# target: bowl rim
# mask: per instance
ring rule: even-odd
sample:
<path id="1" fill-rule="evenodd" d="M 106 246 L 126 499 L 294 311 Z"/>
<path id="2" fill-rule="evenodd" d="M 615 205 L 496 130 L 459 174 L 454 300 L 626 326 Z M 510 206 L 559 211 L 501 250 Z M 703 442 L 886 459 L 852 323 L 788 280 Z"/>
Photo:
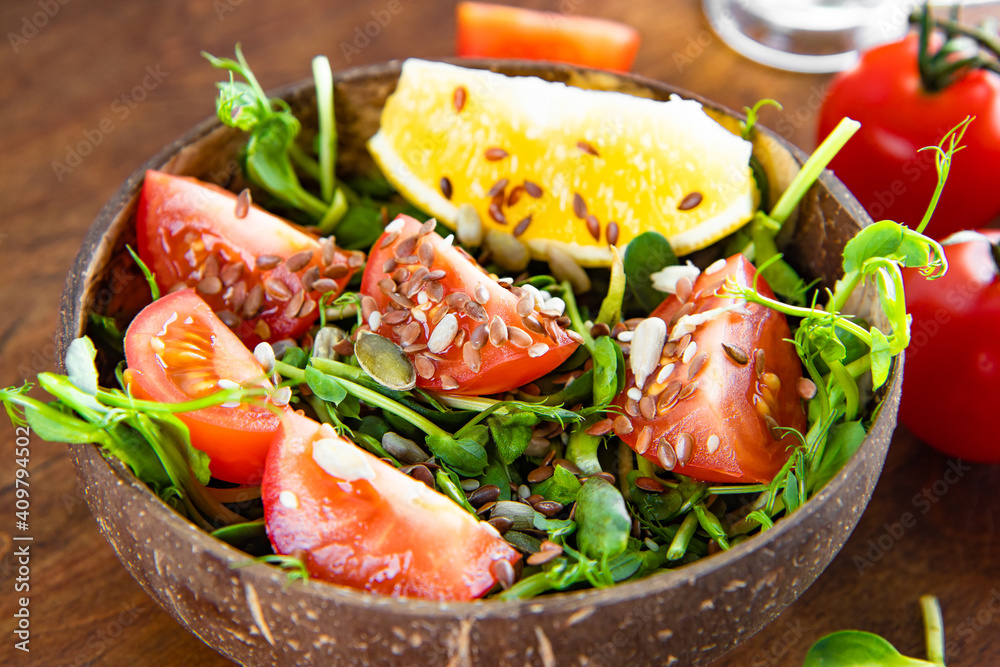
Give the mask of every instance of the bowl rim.
<path id="1" fill-rule="evenodd" d="M 437 601 L 375 594 L 320 580 L 303 581 L 288 589 L 300 594 L 348 605 L 382 608 L 404 615 L 420 614 L 431 617 L 474 617 L 481 621 L 533 613 L 558 613 L 588 605 L 599 606 L 637 600 L 661 594 L 727 568 L 751 552 L 769 548 L 817 512 L 853 478 L 874 445 L 872 436 L 876 423 L 886 414 L 879 405 L 865 441 L 835 476 L 794 513 L 778 520 L 773 527 L 730 549 L 665 572 L 660 572 L 605 588 L 555 592 L 524 600 Z M 161 168 L 187 146 L 223 126 L 213 114 L 158 151 L 131 173 L 102 207 L 89 229 L 68 275 L 61 299 L 57 349 L 59 370 L 63 371 L 63 357 L 69 344 L 83 328 L 84 306 L 76 295 L 92 266 L 92 259 L 99 244 L 120 213 L 138 196 L 146 170 Z M 597 73 L 660 92 L 698 101 L 704 107 L 744 120 L 745 115 L 690 91 L 642 75 L 612 72 L 558 63 L 516 60 L 442 58 L 438 61 L 485 69 L 517 69 L 517 77 L 556 72 Z M 246 561 L 249 555 L 205 532 L 164 503 L 120 461 L 101 458 L 112 474 L 150 500 L 146 509 L 175 533 L 190 532 L 193 546 L 232 568 Z M 403 58 L 353 67 L 334 72 L 334 85 L 381 77 L 398 76 Z M 872 223 L 856 199 L 833 173 L 826 169 L 818 179 L 836 199 L 852 208 L 851 215 L 862 227 Z M 240 569 L 283 585 L 287 574 L 278 567 L 257 563 Z M 797 146 L 763 125 L 756 126 L 780 144 L 801 165 L 807 156 Z M 289 97 L 314 87 L 311 78 L 267 91 L 269 96 Z M 893 365 L 885 396 L 901 391 L 903 358 Z"/>

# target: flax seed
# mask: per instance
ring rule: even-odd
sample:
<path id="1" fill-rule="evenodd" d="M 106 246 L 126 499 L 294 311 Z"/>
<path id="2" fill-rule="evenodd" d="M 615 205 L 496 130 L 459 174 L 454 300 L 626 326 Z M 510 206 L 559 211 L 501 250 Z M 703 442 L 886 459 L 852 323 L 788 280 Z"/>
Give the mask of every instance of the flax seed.
<path id="1" fill-rule="evenodd" d="M 749 362 L 749 358 L 746 353 L 739 347 L 723 343 L 721 344 L 728 357 L 735 363 L 741 366 L 745 366 Z"/>
<path id="2" fill-rule="evenodd" d="M 489 319 L 487 312 L 482 305 L 472 300 L 470 300 L 465 303 L 463 308 L 466 314 L 467 314 L 473 319 L 480 322 L 487 322 Z"/>
<path id="3" fill-rule="evenodd" d="M 485 197 L 494 198 L 498 195 L 502 195 L 509 182 L 509 178 L 501 178 L 495 182 L 487 192 Z M 503 199 L 500 200 L 499 206 L 503 204 Z"/>
<path id="4" fill-rule="evenodd" d="M 272 269 L 278 266 L 281 262 L 283 258 L 273 255 L 262 255 L 257 257 L 255 263 L 255 268 L 258 270 L 264 270 L 264 271 Z"/>
<path id="5" fill-rule="evenodd" d="M 296 318 L 305 301 L 305 290 L 300 290 L 295 292 L 288 301 L 284 310 L 284 316 L 288 319 L 292 319 Z"/>
<path id="6" fill-rule="evenodd" d="M 531 213 L 520 220 L 514 228 L 513 231 L 513 236 L 518 237 L 522 235 L 526 231 L 530 225 L 533 217 Z"/>
<path id="7" fill-rule="evenodd" d="M 489 147 L 484 152 L 485 159 L 489 161 L 498 161 L 508 157 L 508 152 L 502 148 L 496 147 Z"/>
<path id="8" fill-rule="evenodd" d="M 677 462 L 682 466 L 687 464 L 690 460 L 693 454 L 695 442 L 694 438 L 690 433 L 682 432 L 677 438 L 674 446 Z"/>
<path id="9" fill-rule="evenodd" d="M 433 377 L 435 373 L 435 368 L 433 362 L 425 356 L 421 355 L 415 358 L 414 361 L 415 370 L 420 377 L 424 379 L 429 379 Z"/>
<path id="10" fill-rule="evenodd" d="M 459 385 L 458 381 L 454 378 L 448 375 L 442 375 L 440 379 L 441 383 L 442 389 L 446 391 L 452 391 L 458 389 Z"/>
<path id="11" fill-rule="evenodd" d="M 312 260 L 314 256 L 314 252 L 311 250 L 303 250 L 292 255 L 285 260 L 285 268 L 290 272 L 295 273 L 306 267 Z"/>
<path id="12" fill-rule="evenodd" d="M 636 487 L 648 493 L 662 494 L 666 491 L 665 487 L 657 480 L 649 477 L 640 477 L 635 480 Z"/>
<path id="13" fill-rule="evenodd" d="M 392 244 L 397 239 L 399 235 L 399 229 L 395 229 L 385 234 L 380 244 L 380 248 L 385 248 Z"/>
<path id="14" fill-rule="evenodd" d="M 676 208 L 681 211 L 685 211 L 693 209 L 701 203 L 703 199 L 703 195 L 699 192 L 695 191 L 690 193 L 684 197 Z"/>
<path id="15" fill-rule="evenodd" d="M 611 418 L 607 418 L 597 422 L 584 431 L 589 435 L 596 436 L 604 436 L 612 430 L 613 422 Z"/>

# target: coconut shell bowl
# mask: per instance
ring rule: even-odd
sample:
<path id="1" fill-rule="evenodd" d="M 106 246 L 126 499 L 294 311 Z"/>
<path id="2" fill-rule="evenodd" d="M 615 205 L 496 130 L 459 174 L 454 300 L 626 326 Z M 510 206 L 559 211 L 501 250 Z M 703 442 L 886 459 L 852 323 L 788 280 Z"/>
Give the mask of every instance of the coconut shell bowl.
<path id="1" fill-rule="evenodd" d="M 96 446 L 73 448 L 75 464 L 89 507 L 124 566 L 149 595 L 187 629 L 224 656 L 245 665 L 393 664 L 402 665 L 708 665 L 756 633 L 805 591 L 841 549 L 865 509 L 883 465 L 895 424 L 902 377 L 898 361 L 883 392 L 881 405 L 866 442 L 838 474 L 800 509 L 746 542 L 683 567 L 605 589 L 559 593 L 525 601 L 453 603 L 384 597 L 317 581 L 289 583 L 285 571 L 263 563 L 234 568 L 249 556 L 214 538 L 174 512 L 118 461 L 105 459 Z M 212 181 L 236 191 L 242 188 L 236 159 L 244 136 L 212 119 L 199 125 L 151 159 L 124 182 L 91 226 L 65 287 L 61 313 L 62 353 L 72 339 L 84 333 L 91 312 L 106 312 L 122 299 L 122 276 L 134 270 L 124 245 L 134 242 L 134 213 L 145 169 L 151 168 Z M 834 175 L 825 172 L 804 199 L 782 250 L 805 280 L 830 285 L 839 276 L 842 247 L 869 219 L 860 205 Z M 364 143 L 376 131 L 382 107 L 399 75 L 399 62 L 344 71 L 336 76 L 335 95 L 340 147 L 339 172 L 364 173 L 372 164 Z M 651 80 L 553 65 L 478 62 L 480 66 L 515 75 L 534 75 L 575 85 L 661 99 L 674 94 L 699 99 L 694 95 Z M 786 185 L 804 158 L 800 151 L 762 128 L 753 148 L 768 173 L 773 193 Z M 308 131 L 315 118 L 312 82 L 280 91 Z M 739 116 L 706 100 L 699 100 L 721 123 L 735 129 Z M 124 292 L 144 292 L 145 282 L 131 279 Z"/>

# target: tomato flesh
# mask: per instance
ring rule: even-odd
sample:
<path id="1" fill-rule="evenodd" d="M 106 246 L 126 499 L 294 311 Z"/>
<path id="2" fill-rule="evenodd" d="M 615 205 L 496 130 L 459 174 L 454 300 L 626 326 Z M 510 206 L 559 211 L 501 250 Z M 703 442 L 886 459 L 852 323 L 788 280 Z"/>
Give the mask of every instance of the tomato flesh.
<path id="1" fill-rule="evenodd" d="M 845 115 L 861 122 L 861 129 L 834 157 L 830 166 L 875 220 L 890 219 L 914 227 L 921 221 L 937 182 L 934 151 L 919 152 L 923 147 L 937 145 L 948 130 L 970 115 L 975 116 L 962 141 L 964 148 L 954 155 L 947 184 L 926 232 L 939 240 L 955 231 L 986 226 L 1000 214 L 1000 191 L 995 186 L 995 165 L 1000 163 L 1000 75 L 982 69 L 970 71 L 940 92 L 928 92 L 922 86 L 918 66 L 918 41 L 915 33 L 902 40 L 874 48 L 863 54 L 855 67 L 838 75 L 831 83 L 819 114 L 818 138 L 823 139 Z"/>
<path id="2" fill-rule="evenodd" d="M 324 292 L 339 293 L 364 261 L 364 254 L 327 248 L 314 237 L 256 206 L 239 203 L 236 195 L 221 188 L 189 178 L 149 170 L 146 174 L 137 212 L 137 231 L 140 257 L 154 273 L 162 293 L 192 286 L 250 348 L 259 342 L 301 337 L 318 317 L 318 301 Z M 302 252 L 313 255 L 303 263 Z"/>
<path id="3" fill-rule="evenodd" d="M 517 315 L 518 301 L 525 295 L 519 288 L 503 284 L 485 272 L 472 258 L 433 231 L 421 233 L 421 222 L 401 214 L 374 245 L 362 281 L 364 321 L 360 331 L 371 331 L 374 322 L 375 332 L 401 345 L 410 355 L 417 369 L 417 387 L 473 395 L 484 395 L 513 390 L 552 371 L 570 356 L 578 344 L 553 315 L 535 305 L 525 319 Z M 454 335 L 442 337 L 443 331 L 434 336 L 440 326 L 450 327 L 454 323 Z M 491 329 L 504 334 L 477 346 Z M 369 311 L 380 313 L 374 320 Z"/>
<path id="4" fill-rule="evenodd" d="M 930 281 L 921 276 L 917 269 L 903 269 L 907 311 L 912 317 L 911 340 L 906 352 L 904 382 L 900 418 L 917 436 L 948 455 L 982 463 L 1000 463 L 1000 441 L 997 437 L 993 413 L 1000 401 L 1000 350 L 995 333 L 1000 330 L 1000 272 L 991 254 L 990 242 L 1000 242 L 1000 231 L 980 230 L 988 237 L 944 246 L 949 268 L 943 277 Z"/>
<path id="5" fill-rule="evenodd" d="M 441 600 L 469 600 L 482 596 L 498 582 L 492 571 L 495 563 L 502 560 L 512 565 L 521 557 L 488 523 L 481 522 L 440 493 L 339 437 L 332 428 L 290 411 L 283 416 L 282 424 L 268 458 L 262 491 L 268 535 L 277 553 L 300 555 L 312 577 L 363 590 L 389 595 Z"/>
<path id="6" fill-rule="evenodd" d="M 793 435 L 773 437 L 773 426 L 792 427 L 804 433 L 806 420 L 797 388 L 802 368 L 794 346 L 786 340 L 792 337 L 784 314 L 750 302 L 738 309 L 719 313 L 702 323 L 686 327 L 682 315 L 694 315 L 736 305 L 734 299 L 718 295 L 727 279 L 741 286 L 752 286 L 755 269 L 742 255 L 734 255 L 717 271 L 701 274 L 694 283 L 691 295 L 684 303 L 675 295 L 668 298 L 650 315 L 667 323 L 664 347 L 642 387 L 636 388 L 636 378 L 629 363 L 625 388 L 615 401 L 630 419 L 630 430 L 616 422 L 616 432 L 634 450 L 660 466 L 665 461 L 677 473 L 710 482 L 769 483 L 788 458 L 790 449 L 797 441 Z M 773 293 L 762 276 L 755 287 L 762 296 L 773 298 Z M 635 355 L 638 342 L 634 337 L 630 351 Z"/>
<path id="7" fill-rule="evenodd" d="M 460 2 L 457 7 L 457 55 L 464 57 L 510 58 L 554 61 L 624 72 L 631 70 L 640 42 L 639 33 L 631 27 L 621 23 L 604 19 L 553 13 L 481 2 Z"/>
<path id="8" fill-rule="evenodd" d="M 130 325 L 126 333 L 124 346 L 128 367 L 125 378 L 129 391 L 138 398 L 165 403 L 180 403 L 220 391 L 220 380 L 228 380 L 244 386 L 270 386 L 263 369 L 254 356 L 193 290 L 185 289 L 162 297 L 142 310 Z M 262 479 L 266 454 L 280 421 L 272 411 L 263 406 L 240 404 L 234 407 L 215 406 L 176 415 L 189 427 L 192 446 L 209 454 L 212 477 L 239 484 L 257 484 Z"/>

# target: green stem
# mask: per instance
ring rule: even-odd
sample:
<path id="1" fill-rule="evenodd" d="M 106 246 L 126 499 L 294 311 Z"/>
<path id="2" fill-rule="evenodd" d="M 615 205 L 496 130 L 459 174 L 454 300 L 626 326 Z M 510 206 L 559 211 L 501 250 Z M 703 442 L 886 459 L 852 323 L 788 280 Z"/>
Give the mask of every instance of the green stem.
<path id="1" fill-rule="evenodd" d="M 560 285 L 563 292 L 563 299 L 566 305 L 566 314 L 570 317 L 572 326 L 583 338 L 583 344 L 593 355 L 595 347 L 595 342 L 585 324 L 579 311 L 573 291 L 568 281 L 565 281 Z"/>
<path id="2" fill-rule="evenodd" d="M 758 493 L 766 490 L 766 485 L 760 484 L 747 484 L 745 485 L 729 485 L 708 487 L 707 492 L 710 495 L 726 495 L 752 493 Z"/>
<path id="3" fill-rule="evenodd" d="M 945 639 L 942 613 L 938 599 L 934 596 L 926 595 L 920 598 L 920 602 L 925 626 L 926 646 L 928 660 L 939 667 L 945 667 Z"/>
<path id="4" fill-rule="evenodd" d="M 348 211 L 348 202 L 341 187 L 337 187 L 333 194 L 332 202 L 317 224 L 317 229 L 320 234 L 324 235 L 328 235 L 334 232 Z"/>
<path id="5" fill-rule="evenodd" d="M 674 537 L 667 551 L 667 559 L 673 561 L 681 559 L 685 554 L 696 529 L 699 525 L 699 521 L 697 516 L 694 512 L 690 512 L 685 517 L 677 533 Z"/>
<path id="6" fill-rule="evenodd" d="M 860 127 L 860 123 L 852 119 L 844 117 L 830 134 L 811 155 L 802 167 L 789 186 L 783 193 L 770 213 L 770 217 L 780 224 L 784 224 L 802 198 L 836 154 L 857 131 Z"/>
<path id="7" fill-rule="evenodd" d="M 620 254 L 614 246 L 612 246 L 613 254 L 608 292 L 601 305 L 595 324 L 602 323 L 612 327 L 621 319 L 622 307 L 626 285 L 626 276 L 623 261 Z"/>
<path id="8" fill-rule="evenodd" d="M 565 455 L 567 459 L 574 463 L 586 474 L 591 475 L 602 471 L 597 454 L 598 447 L 603 439 L 599 436 L 593 436 L 586 433 L 585 428 L 590 424 L 586 422 L 570 434 Z"/>
<path id="9" fill-rule="evenodd" d="M 746 299 L 747 301 L 757 303 L 790 316 L 808 319 L 816 318 L 817 316 L 826 314 L 837 317 L 836 326 L 845 330 L 859 338 L 871 348 L 872 342 L 870 332 L 835 312 L 828 313 L 821 309 L 795 306 L 760 295 L 755 289 L 737 287 L 732 290 L 727 289 L 728 294 Z"/>
<path id="10" fill-rule="evenodd" d="M 319 132 L 319 178 L 323 200 L 329 202 L 333 201 L 335 181 L 334 168 L 336 161 L 336 152 L 337 136 L 334 118 L 333 97 L 334 92 L 332 74 L 330 63 L 327 57 L 321 55 L 314 58 L 312 62 L 312 69 L 315 85 Z"/>
<path id="11" fill-rule="evenodd" d="M 320 164 L 311 156 L 307 153 L 296 143 L 292 142 L 288 148 L 288 152 L 289 156 L 292 160 L 306 175 L 315 180 L 320 181 L 322 173 Z M 319 200 L 321 204 L 326 203 Z"/>

